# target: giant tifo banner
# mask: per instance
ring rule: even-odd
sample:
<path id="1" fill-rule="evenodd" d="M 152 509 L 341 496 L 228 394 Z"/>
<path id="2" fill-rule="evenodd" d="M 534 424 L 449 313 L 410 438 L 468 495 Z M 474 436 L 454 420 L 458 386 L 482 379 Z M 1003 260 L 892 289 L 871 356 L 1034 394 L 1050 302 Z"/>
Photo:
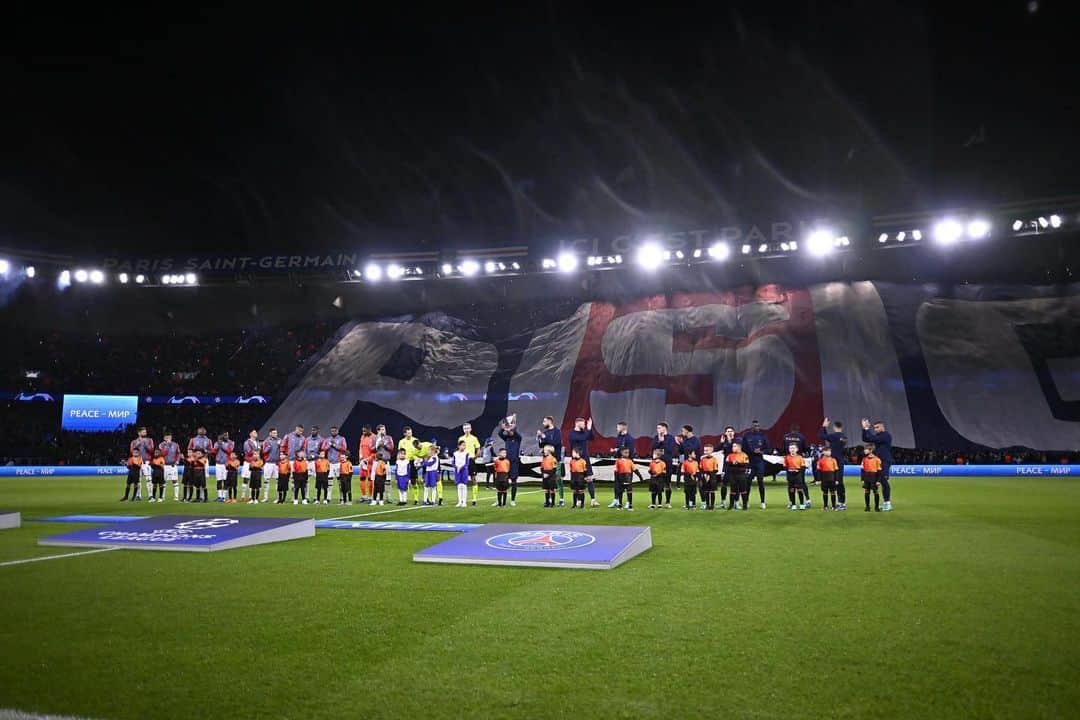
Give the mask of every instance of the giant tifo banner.
<path id="1" fill-rule="evenodd" d="M 915 286 L 861 282 L 787 288 L 773 285 L 732 291 L 648 296 L 625 302 L 561 303 L 557 300 L 520 307 L 479 307 L 348 323 L 294 382 L 267 424 L 286 431 L 296 423 L 339 426 L 354 444 L 363 424 L 384 423 L 396 438 L 406 424 L 423 440 L 454 441 L 467 421 L 481 437 L 494 434 L 501 418 L 516 412 L 526 454 L 536 452 L 535 430 L 547 414 L 566 432 L 576 417 L 592 417 L 598 437 L 590 449 L 595 453 L 610 449 L 617 421 L 626 420 L 633 435 L 649 436 L 658 421 L 691 425 L 707 439 L 719 435 L 727 423 L 744 430 L 757 418 L 776 444 L 793 423 L 812 439 L 825 416 L 845 421 L 852 444 L 858 443 L 862 417 L 885 421 L 897 446 L 939 449 L 1022 446 L 1051 450 L 1075 449 L 1080 442 L 1080 287 Z"/>

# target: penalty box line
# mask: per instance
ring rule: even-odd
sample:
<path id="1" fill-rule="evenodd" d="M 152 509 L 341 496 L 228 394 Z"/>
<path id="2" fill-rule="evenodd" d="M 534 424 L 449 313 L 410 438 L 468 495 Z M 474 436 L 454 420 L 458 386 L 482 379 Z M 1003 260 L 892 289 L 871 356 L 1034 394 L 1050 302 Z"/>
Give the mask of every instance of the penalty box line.
<path id="1" fill-rule="evenodd" d="M 55 555 L 51 555 L 31 558 L 10 561 L 0 562 L 0 567 L 17 565 L 57 559 L 80 556 L 110 551 L 120 549 L 117 547 L 105 547 L 82 551 Z"/>

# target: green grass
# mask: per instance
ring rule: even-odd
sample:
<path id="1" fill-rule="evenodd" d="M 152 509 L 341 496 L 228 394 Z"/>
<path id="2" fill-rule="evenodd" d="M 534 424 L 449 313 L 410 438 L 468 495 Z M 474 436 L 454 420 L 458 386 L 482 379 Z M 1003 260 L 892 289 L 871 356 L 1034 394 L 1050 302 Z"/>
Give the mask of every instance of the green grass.
<path id="1" fill-rule="evenodd" d="M 0 568 L 0 707 L 109 718 L 370 717 L 700 717 L 1064 717 L 1080 708 L 1080 521 L 1080 485 L 1071 479 L 896 479 L 894 514 L 863 514 L 858 492 L 849 513 L 787 512 L 781 485 L 770 487 L 767 512 L 713 513 L 641 509 L 635 512 L 543 510 L 539 494 L 523 495 L 517 508 L 481 507 L 420 509 L 381 516 L 386 519 L 651 524 L 654 549 L 611 572 L 416 564 L 411 553 L 449 536 L 433 533 L 320 530 L 314 539 L 208 554 L 118 551 Z M 37 538 L 82 527 L 32 522 L 30 518 L 72 513 L 214 513 L 332 517 L 369 512 L 368 508 L 118 504 L 123 478 L 0 479 L 0 506 L 23 511 L 23 529 L 0 531 L 0 562 L 69 551 L 36 546 Z"/>

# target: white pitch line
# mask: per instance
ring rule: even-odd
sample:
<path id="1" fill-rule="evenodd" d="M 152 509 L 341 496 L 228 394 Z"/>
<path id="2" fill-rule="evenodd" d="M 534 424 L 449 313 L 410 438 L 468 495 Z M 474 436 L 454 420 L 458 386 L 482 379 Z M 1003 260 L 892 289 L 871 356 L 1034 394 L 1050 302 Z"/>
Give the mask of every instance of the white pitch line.
<path id="1" fill-rule="evenodd" d="M 436 506 L 413 505 L 415 506 L 402 507 L 379 511 L 331 518 L 317 518 L 317 520 L 337 521 L 371 516 L 412 510 L 425 509 L 429 509 Z M 535 490 L 533 491 L 518 492 L 518 496 L 542 493 L 544 490 Z"/>
<path id="2" fill-rule="evenodd" d="M 4 562 L 0 562 L 0 567 L 30 563 L 48 560 L 72 557 L 98 553 L 119 549 L 118 547 L 106 547 L 77 552 L 31 558 Z"/>

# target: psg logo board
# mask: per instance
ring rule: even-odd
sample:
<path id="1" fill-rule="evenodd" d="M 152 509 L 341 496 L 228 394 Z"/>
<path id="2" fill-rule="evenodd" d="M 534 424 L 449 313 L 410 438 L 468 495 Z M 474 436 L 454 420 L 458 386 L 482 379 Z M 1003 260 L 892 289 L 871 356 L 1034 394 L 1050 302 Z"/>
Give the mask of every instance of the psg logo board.
<path id="1" fill-rule="evenodd" d="M 415 553 L 413 559 L 417 562 L 570 568 L 579 569 L 612 569 L 652 547 L 651 532 L 649 526 L 594 526 L 489 524 Z"/>
<path id="2" fill-rule="evenodd" d="M 110 547 L 157 550 L 209 552 L 315 536 L 314 519 L 284 518 L 251 518 L 205 517 L 182 515 L 163 515 L 144 518 L 136 521 L 116 523 L 105 527 L 83 530 L 39 539 L 38 544 L 54 546 Z"/>

